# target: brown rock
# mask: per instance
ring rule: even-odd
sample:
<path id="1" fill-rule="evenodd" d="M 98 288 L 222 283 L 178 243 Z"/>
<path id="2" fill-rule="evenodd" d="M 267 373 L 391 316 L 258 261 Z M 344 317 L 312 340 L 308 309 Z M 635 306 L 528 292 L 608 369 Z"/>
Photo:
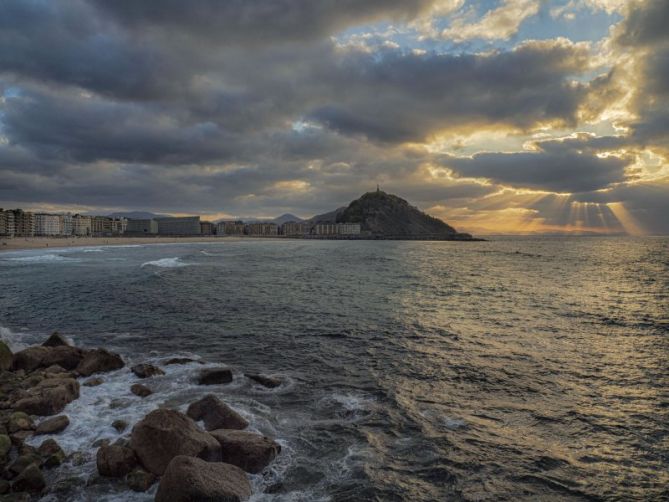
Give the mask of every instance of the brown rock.
<path id="1" fill-rule="evenodd" d="M 131 437 L 131 446 L 146 469 L 155 474 L 162 475 L 170 462 L 175 456 L 184 455 L 198 457 L 208 461 L 220 461 L 221 456 L 220 445 L 213 437 L 197 428 L 196 424 L 188 417 L 177 411 L 166 409 L 157 409 L 150 413 L 134 426 Z"/>
<path id="2" fill-rule="evenodd" d="M 83 385 L 88 387 L 92 387 L 100 385 L 105 382 L 104 381 L 104 380 L 98 377 L 94 377 L 87 380 L 83 383 Z"/>
<path id="3" fill-rule="evenodd" d="M 211 432 L 211 435 L 217 439 L 221 445 L 222 449 L 222 461 L 239 467 L 247 472 L 255 474 L 261 472 L 280 453 L 281 449 L 280 445 L 271 439 L 267 437 L 254 433 L 236 430 L 219 430 Z"/>
<path id="4" fill-rule="evenodd" d="M 140 468 L 136 468 L 126 476 L 126 481 L 128 485 L 133 491 L 138 492 L 145 492 L 157 481 L 157 477 L 153 474 Z"/>
<path id="5" fill-rule="evenodd" d="M 68 426 L 70 422 L 69 418 L 65 415 L 61 415 L 51 418 L 47 419 L 39 423 L 35 431 L 36 435 L 43 434 L 51 434 L 58 433 L 62 431 Z"/>
<path id="6" fill-rule="evenodd" d="M 120 420 L 116 420 L 112 423 L 112 427 L 117 430 L 117 432 L 121 433 L 128 427 L 128 423 L 126 421 L 122 420 L 118 419 Z"/>
<path id="7" fill-rule="evenodd" d="M 231 369 L 226 368 L 219 368 L 215 369 L 206 370 L 202 371 L 199 377 L 198 383 L 201 385 L 206 385 L 223 384 L 232 382 L 233 378 Z"/>
<path id="8" fill-rule="evenodd" d="M 7 371 L 12 368 L 13 360 L 13 355 L 11 351 L 5 342 L 0 341 L 0 371 Z"/>
<path id="9" fill-rule="evenodd" d="M 66 457 L 62 449 L 54 439 L 47 439 L 42 443 L 38 449 L 38 452 L 43 460 L 42 465 L 47 468 L 55 467 L 62 464 Z"/>
<path id="10" fill-rule="evenodd" d="M 196 362 L 200 364 L 204 364 L 202 362 L 191 358 L 183 357 L 177 357 L 169 359 L 167 361 L 163 363 L 164 365 L 185 364 Z"/>
<path id="11" fill-rule="evenodd" d="M 215 396 L 210 394 L 188 406 L 187 415 L 195 421 L 203 420 L 206 430 L 227 429 L 244 429 L 249 425 L 247 420 L 234 410 Z"/>
<path id="12" fill-rule="evenodd" d="M 103 372 L 107 372 L 122 368 L 125 364 L 118 354 L 100 348 L 91 350 L 85 352 L 84 357 L 76 368 L 76 371 L 83 376 L 89 376 L 94 373 Z"/>
<path id="13" fill-rule="evenodd" d="M 7 468 L 8 474 L 13 477 L 19 474 L 25 470 L 29 465 L 33 464 L 40 465 L 41 459 L 39 455 L 34 453 L 27 453 L 17 457 Z"/>
<path id="14" fill-rule="evenodd" d="M 170 463 L 161 479 L 155 499 L 156 502 L 180 502 L 203 501 L 238 502 L 248 499 L 251 494 L 251 486 L 245 473 L 240 469 L 232 465 L 218 462 L 214 463 L 206 462 L 197 458 L 185 456 L 177 456 Z"/>
<path id="15" fill-rule="evenodd" d="M 44 478 L 38 466 L 34 463 L 27 466 L 16 478 L 13 482 L 11 487 L 13 492 L 25 492 L 38 493 L 42 491 L 46 486 Z"/>
<path id="16" fill-rule="evenodd" d="M 46 368 L 53 365 L 58 365 L 67 370 L 71 370 L 77 367 L 83 359 L 83 351 L 79 348 L 67 346 L 46 347 L 42 346 L 30 347 L 14 354 L 13 361 L 13 369 L 18 370 L 33 371 L 40 368 Z"/>
<path id="17" fill-rule="evenodd" d="M 152 394 L 153 392 L 152 390 L 145 386 L 141 384 L 133 384 L 131 387 L 131 392 L 136 395 L 143 398 L 148 396 Z"/>
<path id="18" fill-rule="evenodd" d="M 46 416 L 60 413 L 68 403 L 79 397 L 79 383 L 75 380 L 71 378 L 49 378 L 40 382 L 37 386 L 30 390 L 30 396 L 19 400 L 15 404 L 15 409 L 34 415 Z"/>
<path id="19" fill-rule="evenodd" d="M 11 441 L 13 445 L 17 447 L 21 447 L 26 439 L 30 438 L 34 434 L 33 431 L 26 430 L 22 430 L 12 434 L 10 436 Z"/>
<path id="20" fill-rule="evenodd" d="M 272 377 L 260 374 L 245 374 L 246 377 L 266 387 L 271 388 L 275 388 L 281 385 L 281 380 L 275 377 Z"/>
<path id="21" fill-rule="evenodd" d="M 142 378 L 146 378 L 154 376 L 164 375 L 166 373 L 159 368 L 153 365 L 146 363 L 142 363 L 132 367 L 131 370 L 137 377 Z"/>
<path id="22" fill-rule="evenodd" d="M 61 335 L 56 330 L 41 346 L 47 347 L 66 346 L 70 346 L 70 343 Z"/>
<path id="23" fill-rule="evenodd" d="M 20 411 L 16 411 L 10 415 L 9 419 L 7 422 L 7 429 L 9 433 L 15 433 L 19 431 L 26 430 L 34 430 L 35 428 L 33 421 L 27 413 Z"/>
<path id="24" fill-rule="evenodd" d="M 123 477 L 130 473 L 137 465 L 137 459 L 133 450 L 126 447 L 114 445 L 104 445 L 97 450 L 96 463 L 98 471 L 102 476 L 111 477 Z"/>

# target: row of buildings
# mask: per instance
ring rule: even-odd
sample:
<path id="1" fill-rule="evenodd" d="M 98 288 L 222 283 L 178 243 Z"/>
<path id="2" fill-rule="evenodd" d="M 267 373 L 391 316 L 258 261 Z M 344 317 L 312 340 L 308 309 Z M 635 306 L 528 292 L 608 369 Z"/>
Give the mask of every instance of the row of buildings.
<path id="1" fill-rule="evenodd" d="M 8 237 L 57 236 L 99 236 L 110 237 L 123 235 L 132 236 L 151 236 L 160 235 L 183 236 L 210 235 L 254 236 L 267 237 L 277 236 L 296 237 L 344 237 L 361 235 L 360 223 L 323 223 L 315 224 L 304 222 L 289 222 L 282 224 L 260 222 L 246 223 L 242 221 L 224 221 L 216 223 L 207 221 L 200 221 L 200 216 L 184 217 L 170 217 L 150 219 L 132 219 L 82 215 L 38 213 L 27 212 L 20 209 L 6 210 L 0 209 L 0 236 Z"/>

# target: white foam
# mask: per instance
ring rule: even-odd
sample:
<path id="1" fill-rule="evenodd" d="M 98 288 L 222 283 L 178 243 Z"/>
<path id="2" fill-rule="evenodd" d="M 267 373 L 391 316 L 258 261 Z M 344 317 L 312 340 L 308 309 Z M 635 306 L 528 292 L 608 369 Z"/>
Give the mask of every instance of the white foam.
<path id="1" fill-rule="evenodd" d="M 188 266 L 189 264 L 182 262 L 179 257 L 174 257 L 170 258 L 165 258 L 147 262 L 143 263 L 140 267 L 151 266 L 166 268 L 174 268 Z"/>
<path id="2" fill-rule="evenodd" d="M 16 352 L 24 349 L 28 347 L 30 342 L 26 339 L 29 335 L 25 333 L 21 333 L 15 332 L 8 328 L 0 326 L 0 340 L 6 343 L 12 352 Z"/>
<path id="3" fill-rule="evenodd" d="M 79 259 L 67 257 L 55 254 L 44 254 L 42 255 L 11 257 L 4 259 L 10 261 L 28 263 L 43 263 L 45 264 L 50 263 L 73 262 L 79 262 Z"/>

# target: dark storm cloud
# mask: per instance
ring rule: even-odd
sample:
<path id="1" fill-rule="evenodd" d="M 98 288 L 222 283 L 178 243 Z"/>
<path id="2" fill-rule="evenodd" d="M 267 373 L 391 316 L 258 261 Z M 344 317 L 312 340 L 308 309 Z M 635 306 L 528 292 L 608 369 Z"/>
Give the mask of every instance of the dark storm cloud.
<path id="1" fill-rule="evenodd" d="M 622 24 L 622 31 L 619 32 L 617 39 L 618 43 L 627 46 L 645 46 L 657 44 L 659 42 L 668 40 L 669 36 L 667 28 L 669 25 L 669 3 L 665 0 L 633 0 L 629 2 L 627 15 Z"/>
<path id="2" fill-rule="evenodd" d="M 598 157 L 595 150 L 588 150 L 588 141 L 582 137 L 569 140 L 535 142 L 538 152 L 500 153 L 485 153 L 477 154 L 470 158 L 462 158 L 448 157 L 443 160 L 444 164 L 462 176 L 486 178 L 502 184 L 518 187 L 560 192 L 586 192 L 604 188 L 614 183 L 625 181 L 625 167 L 632 163 L 633 158 L 612 156 Z M 616 145 L 617 139 L 613 138 L 608 143 Z"/>

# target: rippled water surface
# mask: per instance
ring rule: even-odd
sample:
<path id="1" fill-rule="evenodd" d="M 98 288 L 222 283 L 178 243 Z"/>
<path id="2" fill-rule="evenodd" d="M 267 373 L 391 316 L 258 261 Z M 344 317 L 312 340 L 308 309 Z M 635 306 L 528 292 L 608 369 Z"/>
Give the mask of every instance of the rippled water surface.
<path id="1" fill-rule="evenodd" d="M 56 328 L 84 346 L 108 346 L 133 363 L 182 354 L 231 365 L 237 374 L 235 383 L 213 389 L 249 418 L 254 429 L 279 438 L 284 450 L 271 469 L 253 478 L 256 500 L 669 500 L 669 240 L 661 238 L 503 239 L 480 243 L 244 240 L 219 243 L 38 250 L 0 254 L 0 334 L 16 347 L 39 340 Z M 206 390 L 192 384 L 197 365 L 167 366 L 167 375 L 155 379 L 156 394 L 143 401 L 130 394 L 131 373 L 121 369 L 99 388 L 82 388 L 82 398 L 65 409 L 74 421 L 59 441 L 69 453 L 81 451 L 85 459 L 51 474 L 60 491 L 51 498 L 125 500 L 130 496 L 115 485 L 95 478 L 93 440 L 118 437 L 110 422 L 122 416 L 133 423 L 161 403 L 183 408 Z M 274 391 L 255 386 L 241 376 L 244 371 L 281 375 L 286 382 Z"/>

